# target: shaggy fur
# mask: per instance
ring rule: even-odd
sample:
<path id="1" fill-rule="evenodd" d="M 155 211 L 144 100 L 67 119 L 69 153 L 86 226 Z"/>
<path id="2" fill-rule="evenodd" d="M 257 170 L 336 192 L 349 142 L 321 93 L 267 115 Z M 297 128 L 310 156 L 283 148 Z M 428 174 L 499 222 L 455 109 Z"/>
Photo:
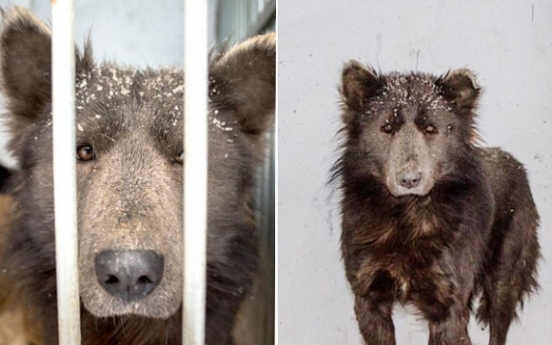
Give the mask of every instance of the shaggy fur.
<path id="1" fill-rule="evenodd" d="M 473 74 L 467 70 L 457 70 L 440 77 L 417 73 L 383 75 L 354 61 L 345 66 L 342 77 L 343 127 L 344 143 L 341 157 L 334 167 L 333 180 L 339 181 L 342 194 L 342 250 L 347 276 L 355 296 L 355 313 L 366 344 L 388 345 L 395 344 L 392 310 L 396 302 L 413 304 L 429 323 L 429 345 L 471 345 L 467 329 L 472 303 L 477 295 L 481 293 L 481 303 L 477 315 L 479 320 L 490 325 L 490 345 L 503 345 L 511 322 L 516 315 L 516 308 L 526 295 L 538 287 L 535 278 L 539 249 L 537 238 L 538 217 L 523 166 L 509 154 L 497 148 L 481 148 L 475 145 L 477 137 L 474 126 L 475 110 L 480 92 Z"/>
<path id="2" fill-rule="evenodd" d="M 80 290 L 83 344 L 179 344 L 181 340 L 182 252 L 182 168 L 185 158 L 182 141 L 183 75 L 179 69 L 138 70 L 109 63 L 95 64 L 89 43 L 82 53 L 76 52 L 77 161 Z M 257 241 L 251 208 L 256 171 L 264 152 L 263 133 L 272 125 L 275 97 L 275 35 L 268 34 L 254 38 L 214 56 L 210 64 L 210 87 L 208 193 L 207 300 L 206 345 L 227 345 L 232 343 L 230 335 L 238 305 L 249 294 L 257 265 Z M 0 66 L 2 90 L 6 96 L 8 125 L 13 138 L 8 146 L 19 161 L 21 169 L 8 178 L 8 189 L 19 203 L 19 217 L 11 228 L 5 258 L 22 292 L 37 308 L 45 344 L 57 344 L 57 319 L 53 206 L 51 104 L 51 38 L 49 29 L 28 11 L 16 7 L 5 13 L 0 36 L 1 55 Z M 163 259 L 162 279 L 149 295 L 130 301 L 107 292 L 100 282 L 98 256 L 105 251 L 119 252 L 148 251 Z"/>
<path id="3" fill-rule="evenodd" d="M 19 292 L 20 288 L 8 268 L 3 261 L 0 261 L 0 345 L 19 345 L 40 344 L 41 339 L 40 328 L 36 326 L 37 320 L 36 309 L 27 301 L 23 299 Z M 10 227 L 17 218 L 17 205 L 13 198 L 7 195 L 0 194 L 0 248 L 6 248 Z M 4 181 L 0 178 L 0 192 L 2 189 Z"/>

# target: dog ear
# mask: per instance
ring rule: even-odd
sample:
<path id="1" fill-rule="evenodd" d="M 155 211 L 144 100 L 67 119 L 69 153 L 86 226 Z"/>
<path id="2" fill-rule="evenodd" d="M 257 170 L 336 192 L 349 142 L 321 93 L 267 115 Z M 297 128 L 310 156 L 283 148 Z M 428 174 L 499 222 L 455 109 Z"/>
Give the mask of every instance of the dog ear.
<path id="1" fill-rule="evenodd" d="M 3 20 L 0 32 L 0 60 L 1 86 L 5 96 L 7 108 L 13 115 L 22 119 L 34 120 L 51 100 L 51 33 L 48 27 L 44 24 L 30 12 L 20 7 L 15 7 L 3 13 Z"/>
<path id="2" fill-rule="evenodd" d="M 237 119 L 240 130 L 245 133 L 252 134 L 261 134 L 273 123 L 275 104 L 276 54 L 276 37 L 274 33 L 269 33 L 251 38 L 222 53 L 211 63 L 210 70 L 211 83 L 210 98 L 218 109 L 229 109 L 233 111 Z"/>
<path id="3" fill-rule="evenodd" d="M 340 90 L 342 101 L 347 110 L 354 111 L 362 110 L 366 105 L 368 100 L 377 95 L 384 86 L 384 81 L 373 68 L 364 66 L 354 60 L 347 63 L 343 69 L 342 74 L 341 88 Z"/>
<path id="4" fill-rule="evenodd" d="M 17 6 L 6 10 L 0 10 L 2 14 L 2 23 L 0 29 L 0 87 L 3 93 L 8 114 L 6 123 L 9 129 L 8 133 L 12 135 L 9 145 L 10 150 L 17 151 L 21 148 L 24 138 L 21 134 L 31 124 L 36 122 L 42 116 L 48 116 L 52 93 L 51 52 L 51 31 L 45 24 L 27 9 Z M 82 56 L 75 47 L 76 61 L 76 71 L 82 73 L 77 73 L 76 80 L 77 83 L 84 73 L 94 65 L 89 41 Z"/>
<path id="5" fill-rule="evenodd" d="M 474 73 L 467 69 L 460 69 L 456 70 L 450 71 L 436 80 L 435 84 L 439 87 L 440 94 L 446 99 L 451 102 L 451 104 L 461 110 L 473 110 L 477 105 L 480 92 L 480 89 L 476 82 L 476 79 Z"/>

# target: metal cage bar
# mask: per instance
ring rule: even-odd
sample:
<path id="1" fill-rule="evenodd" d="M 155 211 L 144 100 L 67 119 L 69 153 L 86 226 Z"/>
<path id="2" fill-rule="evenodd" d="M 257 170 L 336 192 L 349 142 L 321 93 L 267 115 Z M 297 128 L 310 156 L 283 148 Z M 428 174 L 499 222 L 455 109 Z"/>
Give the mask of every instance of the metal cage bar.
<path id="1" fill-rule="evenodd" d="M 183 345 L 204 345 L 205 338 L 206 282 L 207 176 L 207 113 L 208 109 L 207 92 L 208 73 L 207 2 L 200 0 L 185 0 L 185 95 L 184 148 L 186 157 L 184 171 L 184 230 L 184 248 Z M 52 0 L 52 99 L 53 119 L 54 187 L 56 234 L 56 263 L 59 335 L 60 345 L 73 345 L 81 343 L 78 267 L 77 194 L 75 149 L 76 145 L 75 128 L 75 57 L 74 34 L 74 6 L 72 0 Z"/>
<path id="2" fill-rule="evenodd" d="M 74 9 L 73 0 L 53 0 L 52 5 L 52 89 L 53 145 L 54 193 L 55 219 L 55 236 L 59 341 L 59 345 L 73 345 L 81 343 L 78 268 L 77 195 L 75 149 L 76 145 L 75 130 L 75 56 L 74 33 Z"/>
<path id="3" fill-rule="evenodd" d="M 207 10 L 208 2 L 203 0 L 185 0 L 184 34 L 185 40 L 185 50 L 184 54 L 185 68 L 185 93 L 184 108 L 185 112 L 184 131 L 185 154 L 184 175 L 184 281 L 183 304 L 183 345 L 205 345 L 206 280 L 207 180 L 208 148 L 207 125 L 208 99 L 208 45 Z"/>

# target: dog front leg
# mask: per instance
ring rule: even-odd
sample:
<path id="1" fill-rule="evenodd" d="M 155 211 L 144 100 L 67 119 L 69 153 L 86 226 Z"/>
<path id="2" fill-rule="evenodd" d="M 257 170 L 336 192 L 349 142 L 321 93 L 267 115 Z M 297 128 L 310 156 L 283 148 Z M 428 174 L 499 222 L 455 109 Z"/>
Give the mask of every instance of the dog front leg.
<path id="1" fill-rule="evenodd" d="M 361 296 L 357 296 L 355 299 L 355 312 L 361 333 L 366 344 L 367 345 L 395 345 L 394 324 L 393 325 L 392 315 L 393 301 L 391 300 L 379 301 L 377 302 Z"/>
<path id="2" fill-rule="evenodd" d="M 459 313 L 462 315 L 453 315 L 457 313 L 452 312 L 450 317 L 443 321 L 431 321 L 429 325 L 430 332 L 429 341 L 429 345 L 472 345 L 467 331 L 467 327 L 469 319 L 469 310 L 464 311 Z"/>

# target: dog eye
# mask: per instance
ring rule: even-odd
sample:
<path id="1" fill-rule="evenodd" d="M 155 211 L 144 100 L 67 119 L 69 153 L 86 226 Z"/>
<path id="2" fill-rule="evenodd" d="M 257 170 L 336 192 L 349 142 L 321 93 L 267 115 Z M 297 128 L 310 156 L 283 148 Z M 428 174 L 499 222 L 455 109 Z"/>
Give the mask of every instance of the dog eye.
<path id="1" fill-rule="evenodd" d="M 95 157 L 94 151 L 92 146 L 90 145 L 82 145 L 84 146 L 79 146 L 77 149 L 77 156 L 78 160 L 83 161 L 88 161 L 94 159 Z"/>
<path id="2" fill-rule="evenodd" d="M 426 133 L 431 134 L 436 134 L 437 132 L 437 128 L 434 126 L 430 124 L 431 125 L 427 125 L 424 130 L 425 130 Z"/>
<path id="3" fill-rule="evenodd" d="M 394 128 L 390 125 L 392 124 L 386 124 L 385 126 L 381 127 L 381 130 L 386 133 L 392 133 L 393 129 Z"/>
<path id="4" fill-rule="evenodd" d="M 183 164 L 184 160 L 184 151 L 180 151 L 182 152 L 178 155 L 174 157 L 174 161 L 180 164 Z"/>

